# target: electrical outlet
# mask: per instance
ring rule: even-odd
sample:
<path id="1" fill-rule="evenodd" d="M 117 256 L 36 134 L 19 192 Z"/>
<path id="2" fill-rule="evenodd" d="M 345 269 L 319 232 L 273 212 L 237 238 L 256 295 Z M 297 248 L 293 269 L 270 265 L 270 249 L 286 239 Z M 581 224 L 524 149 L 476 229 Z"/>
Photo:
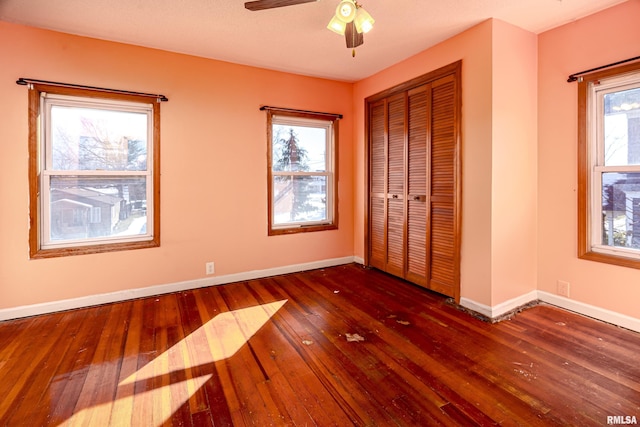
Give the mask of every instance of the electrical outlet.
<path id="1" fill-rule="evenodd" d="M 214 262 L 207 262 L 206 265 L 206 273 L 207 275 L 211 275 L 215 273 L 215 269 Z"/>
<path id="2" fill-rule="evenodd" d="M 557 294 L 564 297 L 569 297 L 570 289 L 570 285 L 569 283 L 564 281 L 558 280 L 557 283 Z"/>

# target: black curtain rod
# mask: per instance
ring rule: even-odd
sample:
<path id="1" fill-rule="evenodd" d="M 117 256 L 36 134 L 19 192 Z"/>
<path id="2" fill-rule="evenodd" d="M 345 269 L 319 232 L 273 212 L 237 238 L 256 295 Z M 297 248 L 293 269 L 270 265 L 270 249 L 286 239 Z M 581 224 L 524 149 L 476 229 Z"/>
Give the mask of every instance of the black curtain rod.
<path id="1" fill-rule="evenodd" d="M 635 61 L 640 59 L 640 55 L 635 57 L 620 61 L 606 65 L 594 68 L 576 73 L 572 74 L 568 77 L 567 82 L 573 82 L 578 80 L 578 76 L 603 69 L 618 65 L 629 62 Z"/>
<path id="2" fill-rule="evenodd" d="M 80 85 L 48 81 L 26 78 L 20 78 L 15 82 L 19 85 L 28 85 L 33 83 L 38 84 L 43 84 L 70 88 L 94 90 L 112 93 L 141 96 L 155 98 L 163 102 L 169 101 L 167 97 L 161 94 L 154 94 L 122 90 Z"/>
<path id="3" fill-rule="evenodd" d="M 338 119 L 342 119 L 344 115 L 340 114 L 322 112 L 318 112 L 306 110 L 302 110 L 286 108 L 277 107 L 269 106 L 261 106 L 260 109 L 261 111 L 268 110 L 273 110 L 277 111 L 297 113 L 310 114 L 320 115 L 338 118 Z"/>

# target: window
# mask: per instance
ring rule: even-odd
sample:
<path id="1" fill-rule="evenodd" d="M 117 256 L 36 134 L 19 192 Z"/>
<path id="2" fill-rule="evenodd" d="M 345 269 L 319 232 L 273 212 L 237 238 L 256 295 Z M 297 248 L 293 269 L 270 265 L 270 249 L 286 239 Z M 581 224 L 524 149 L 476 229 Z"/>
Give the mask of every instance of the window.
<path id="1" fill-rule="evenodd" d="M 137 95 L 41 84 L 32 84 L 29 91 L 30 113 L 29 153 L 30 201 L 30 254 L 32 258 L 39 258 L 153 247 L 159 246 L 159 104 L 156 99 Z"/>
<path id="2" fill-rule="evenodd" d="M 640 64 L 636 63 L 585 76 L 579 84 L 579 252 L 581 258 L 636 268 L 640 268 Z"/>
<path id="3" fill-rule="evenodd" d="M 268 153 L 269 235 L 325 230 L 337 228 L 337 130 L 338 126 L 337 117 L 324 115 L 319 113 L 293 112 L 288 110 L 270 109 L 267 111 L 268 123 Z"/>

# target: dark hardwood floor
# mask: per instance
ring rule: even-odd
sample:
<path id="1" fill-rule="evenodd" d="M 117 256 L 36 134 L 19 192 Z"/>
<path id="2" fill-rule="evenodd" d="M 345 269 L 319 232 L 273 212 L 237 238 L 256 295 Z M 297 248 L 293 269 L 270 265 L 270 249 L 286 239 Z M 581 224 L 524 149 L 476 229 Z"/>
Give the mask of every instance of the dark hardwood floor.
<path id="1" fill-rule="evenodd" d="M 441 425 L 602 426 L 623 416 L 640 418 L 640 334 L 541 304 L 497 324 L 483 322 L 457 309 L 444 298 L 381 273 L 354 264 L 196 290 L 0 323 L 0 426 L 80 425 L 154 426 L 169 425 L 204 426 L 284 425 L 297 426 L 420 426 Z"/>

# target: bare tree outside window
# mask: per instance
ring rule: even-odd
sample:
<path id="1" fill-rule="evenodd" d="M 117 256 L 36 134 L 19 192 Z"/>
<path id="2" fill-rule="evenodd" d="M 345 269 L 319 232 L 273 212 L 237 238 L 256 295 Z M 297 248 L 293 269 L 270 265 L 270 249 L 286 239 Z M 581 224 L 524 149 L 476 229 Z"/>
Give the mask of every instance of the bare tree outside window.
<path id="1" fill-rule="evenodd" d="M 291 128 L 283 132 L 284 128 L 280 127 L 274 134 L 274 140 L 273 144 L 275 161 L 272 169 L 277 172 L 304 172 L 309 171 L 307 150 L 300 145 L 297 133 Z M 289 221 L 295 221 L 303 218 L 303 215 L 315 209 L 309 202 L 309 195 L 310 185 L 308 177 L 289 175 L 278 175 L 274 178 L 287 186 L 280 190 L 280 194 L 290 194 L 292 199 L 289 214 Z"/>
<path id="2" fill-rule="evenodd" d="M 282 112 L 278 115 L 268 114 L 269 131 L 268 141 L 269 215 L 269 234 L 274 235 L 301 232 L 328 230 L 337 228 L 336 215 L 335 145 L 337 124 L 335 119 L 306 113 L 300 114 Z"/>
<path id="3" fill-rule="evenodd" d="M 106 172 L 143 171 L 147 170 L 147 114 L 124 111 L 103 110 L 63 106 L 51 106 L 51 131 L 52 171 L 102 171 Z M 87 176 L 83 177 L 52 177 L 50 185 L 51 214 L 50 227 L 50 238 L 54 241 L 93 238 L 121 235 L 137 235 L 146 233 L 146 179 L 122 176 Z"/>

